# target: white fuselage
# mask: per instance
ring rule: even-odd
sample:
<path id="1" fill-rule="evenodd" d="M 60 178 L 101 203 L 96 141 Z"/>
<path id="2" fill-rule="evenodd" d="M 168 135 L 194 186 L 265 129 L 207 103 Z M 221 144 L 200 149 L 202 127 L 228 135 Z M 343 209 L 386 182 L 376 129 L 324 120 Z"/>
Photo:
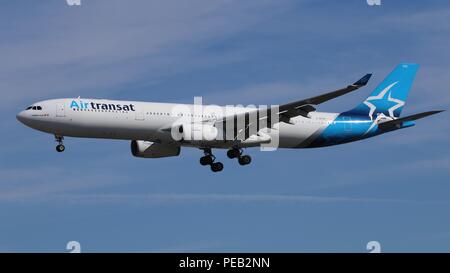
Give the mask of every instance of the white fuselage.
<path id="1" fill-rule="evenodd" d="M 34 129 L 59 136 L 132 140 L 143 140 L 161 143 L 172 143 L 177 142 L 172 138 L 171 131 L 166 129 L 181 120 L 217 120 L 231 112 L 240 113 L 250 110 L 247 108 L 235 107 L 203 106 L 201 110 L 197 110 L 198 105 L 128 101 L 120 101 L 97 99 L 76 99 L 68 98 L 42 101 L 34 104 L 35 108 L 39 106 L 41 110 L 31 108 L 21 112 L 16 116 L 22 123 Z M 309 118 L 299 116 L 291 119 L 290 123 L 280 122 L 276 123 L 271 130 L 261 128 L 261 132 L 274 138 L 274 134 L 278 134 L 278 147 L 285 148 L 303 147 L 315 135 L 319 133 L 332 123 L 338 114 L 334 113 L 312 112 Z M 215 141 L 208 141 L 207 146 L 213 148 L 228 148 L 232 146 L 233 142 Z M 202 142 L 177 141 L 180 146 L 190 146 L 201 147 L 207 145 Z M 242 147 L 260 146 L 261 142 L 248 140 L 242 143 Z"/>

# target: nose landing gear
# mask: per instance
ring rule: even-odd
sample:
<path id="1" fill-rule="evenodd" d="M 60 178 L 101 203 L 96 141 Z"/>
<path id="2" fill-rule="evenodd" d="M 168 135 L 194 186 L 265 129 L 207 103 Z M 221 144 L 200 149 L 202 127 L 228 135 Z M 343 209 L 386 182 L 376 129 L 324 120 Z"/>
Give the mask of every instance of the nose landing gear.
<path id="1" fill-rule="evenodd" d="M 56 151 L 59 152 L 61 152 L 65 151 L 65 146 L 63 145 L 63 141 L 64 137 L 62 136 L 56 136 L 55 134 L 55 139 L 58 144 L 56 147 Z"/>

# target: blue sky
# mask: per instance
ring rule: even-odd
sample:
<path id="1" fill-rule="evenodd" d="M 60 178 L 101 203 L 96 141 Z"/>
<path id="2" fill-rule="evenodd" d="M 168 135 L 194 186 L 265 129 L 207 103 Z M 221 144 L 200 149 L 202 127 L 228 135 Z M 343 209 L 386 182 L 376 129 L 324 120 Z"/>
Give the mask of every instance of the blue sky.
<path id="1" fill-rule="evenodd" d="M 183 149 L 181 157 L 156 160 L 132 158 L 128 142 L 66 138 L 66 153 L 59 154 L 54 151 L 54 137 L 27 128 L 16 121 L 15 114 L 34 101 L 51 98 L 83 96 L 101 98 L 179 102 L 193 102 L 193 96 L 203 96 L 204 102 L 216 104 L 275 104 L 303 98 L 336 89 L 354 81 L 366 73 L 375 73 L 367 88 L 319 106 L 320 111 L 346 111 L 362 101 L 395 65 L 401 62 L 418 62 L 421 67 L 402 115 L 434 109 L 449 109 L 450 95 L 447 82 L 449 78 L 450 4 L 446 1 L 383 1 L 380 7 L 369 7 L 364 0 L 341 1 L 281 0 L 240 1 L 220 0 L 158 1 L 82 0 L 81 7 L 68 7 L 64 0 L 40 1 L 3 1 L 0 13 L 0 89 L 2 93 L 0 148 L 0 251 L 64 252 L 67 241 L 79 240 L 83 251 L 214 252 L 226 251 L 279 252 L 365 252 L 366 242 L 379 240 L 383 251 L 450 251 L 450 152 L 448 112 L 422 120 L 414 127 L 360 142 L 320 149 L 261 152 L 257 149 L 246 151 L 254 158 L 251 165 L 243 167 L 226 158 L 224 151 L 216 151 L 226 166 L 222 173 L 215 174 L 198 163 L 201 152 L 194 149 Z"/>

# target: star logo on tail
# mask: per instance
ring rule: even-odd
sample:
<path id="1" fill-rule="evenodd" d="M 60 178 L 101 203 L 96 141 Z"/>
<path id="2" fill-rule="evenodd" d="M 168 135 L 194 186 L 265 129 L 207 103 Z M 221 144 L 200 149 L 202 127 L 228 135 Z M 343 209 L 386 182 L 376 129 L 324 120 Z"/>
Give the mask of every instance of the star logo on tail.
<path id="1" fill-rule="evenodd" d="M 398 81 L 391 84 L 384 89 L 377 95 L 368 97 L 364 102 L 364 104 L 368 106 L 370 110 L 369 111 L 369 115 L 372 120 L 373 120 L 373 115 L 378 107 L 386 106 L 386 100 L 389 102 L 394 103 L 394 105 L 388 109 L 388 113 L 389 117 L 394 118 L 394 111 L 399 108 L 403 106 L 404 106 L 405 102 L 394 98 L 392 98 L 390 90 L 393 87 L 398 83 Z M 388 92 L 389 92 L 387 99 L 385 97 Z M 380 112 L 383 113 L 383 111 Z"/>
<path id="2" fill-rule="evenodd" d="M 385 88 L 377 95 L 368 97 L 363 103 L 369 107 L 369 116 L 373 122 L 365 134 L 371 131 L 378 123 L 382 119 L 395 119 L 394 111 L 404 106 L 405 102 L 401 100 L 392 97 L 390 91 L 398 82 L 398 81 L 391 84 Z M 378 108 L 382 108 L 382 111 L 377 111 L 377 116 L 374 121 L 374 114 Z M 387 112 L 384 111 L 387 109 Z"/>

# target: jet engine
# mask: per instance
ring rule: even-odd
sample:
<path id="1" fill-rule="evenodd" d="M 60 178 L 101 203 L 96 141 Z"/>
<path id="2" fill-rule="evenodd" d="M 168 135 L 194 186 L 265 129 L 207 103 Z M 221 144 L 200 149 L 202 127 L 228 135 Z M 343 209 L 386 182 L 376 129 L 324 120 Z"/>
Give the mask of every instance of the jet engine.
<path id="1" fill-rule="evenodd" d="M 134 157 L 151 158 L 156 158 L 167 157 L 178 156 L 180 153 L 180 147 L 178 146 L 163 144 L 148 141 L 136 140 L 131 141 L 131 151 Z"/>

